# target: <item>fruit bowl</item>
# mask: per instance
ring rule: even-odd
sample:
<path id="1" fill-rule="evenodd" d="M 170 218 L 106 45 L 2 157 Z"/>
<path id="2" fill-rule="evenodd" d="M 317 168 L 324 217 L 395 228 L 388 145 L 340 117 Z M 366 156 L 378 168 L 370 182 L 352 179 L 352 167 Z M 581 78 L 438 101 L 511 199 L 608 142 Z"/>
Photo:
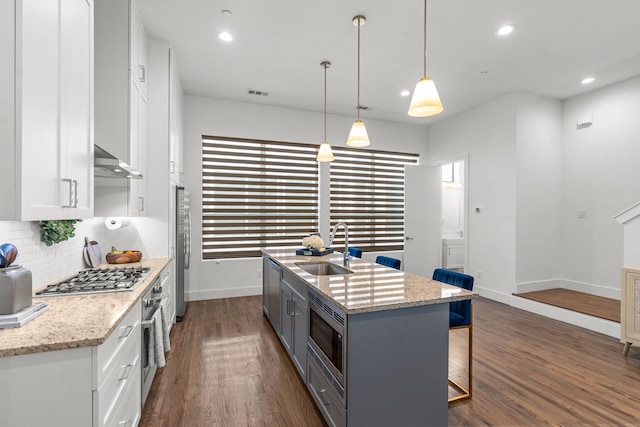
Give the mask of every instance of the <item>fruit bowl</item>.
<path id="1" fill-rule="evenodd" d="M 106 258 L 107 263 L 112 264 L 118 264 L 139 262 L 142 257 L 142 252 L 138 251 L 130 250 L 120 252 L 116 253 L 112 252 L 107 253 Z"/>

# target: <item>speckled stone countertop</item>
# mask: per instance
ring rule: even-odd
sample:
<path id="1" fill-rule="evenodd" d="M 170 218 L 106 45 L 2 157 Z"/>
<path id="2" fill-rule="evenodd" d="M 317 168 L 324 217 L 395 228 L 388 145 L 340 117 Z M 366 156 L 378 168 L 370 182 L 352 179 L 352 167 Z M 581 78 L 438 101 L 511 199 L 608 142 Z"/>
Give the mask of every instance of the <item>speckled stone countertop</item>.
<path id="1" fill-rule="evenodd" d="M 149 258 L 137 263 L 129 263 L 120 267 L 151 267 L 150 273 L 141 284 L 131 291 L 113 292 L 79 295 L 69 295 L 40 297 L 34 295 L 33 301 L 45 301 L 49 306 L 49 310 L 20 328 L 0 329 L 0 357 L 98 345 L 102 344 L 118 324 L 147 290 L 162 270 L 170 262 L 170 258 Z M 101 264 L 99 268 L 114 268 L 120 265 Z M 55 283 L 66 278 L 59 278 Z"/>
<path id="2" fill-rule="evenodd" d="M 329 262 L 343 266 L 343 254 L 336 253 L 323 256 L 297 256 L 289 252 L 263 251 L 263 254 L 268 256 L 284 268 L 304 281 L 313 288 L 318 290 L 350 314 L 388 310 L 416 306 L 445 303 L 476 298 L 478 294 L 467 290 L 356 258 L 351 260 L 348 267 L 354 274 L 327 276 L 315 276 L 300 268 L 296 263 L 321 262 Z"/>

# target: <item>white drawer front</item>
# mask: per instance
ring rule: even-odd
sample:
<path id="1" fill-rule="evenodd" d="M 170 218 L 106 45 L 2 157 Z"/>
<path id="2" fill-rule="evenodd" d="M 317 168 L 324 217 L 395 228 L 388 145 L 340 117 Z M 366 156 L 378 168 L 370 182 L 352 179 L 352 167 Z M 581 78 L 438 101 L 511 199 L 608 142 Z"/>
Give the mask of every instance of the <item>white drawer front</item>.
<path id="1" fill-rule="evenodd" d="M 105 419 L 105 423 L 98 427 L 136 427 L 140 421 L 142 408 L 141 407 L 141 393 L 140 389 L 141 377 L 141 371 L 139 367 L 133 372 L 131 377 L 123 391 L 118 397 L 113 410 L 108 418 Z"/>
<path id="2" fill-rule="evenodd" d="M 141 392 L 141 382 L 140 378 L 141 366 L 140 357 L 141 347 L 140 340 L 130 339 L 121 348 L 114 360 L 112 368 L 105 377 L 105 381 L 99 388 L 97 392 L 97 408 L 98 426 L 109 425 L 106 421 L 113 418 L 114 414 L 118 414 L 122 405 L 123 396 L 129 388 L 135 388 L 139 396 Z M 139 325 L 133 331 L 139 338 L 141 333 Z"/>
<path id="3" fill-rule="evenodd" d="M 112 333 L 102 345 L 94 347 L 94 360 L 96 368 L 93 389 L 98 390 L 112 369 L 120 363 L 118 355 L 123 347 L 127 345 L 131 341 L 136 341 L 139 350 L 140 348 L 141 333 L 140 331 L 141 305 L 140 300 L 130 311 L 121 323 L 116 327 Z"/>

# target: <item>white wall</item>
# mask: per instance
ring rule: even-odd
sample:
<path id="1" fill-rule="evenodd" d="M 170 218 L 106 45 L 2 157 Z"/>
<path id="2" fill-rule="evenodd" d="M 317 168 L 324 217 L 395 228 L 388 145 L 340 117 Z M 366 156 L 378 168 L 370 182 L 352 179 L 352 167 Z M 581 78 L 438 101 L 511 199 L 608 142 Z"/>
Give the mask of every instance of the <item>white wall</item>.
<path id="1" fill-rule="evenodd" d="M 561 101 L 538 96 L 520 93 L 518 97 L 518 107 L 516 121 L 517 166 L 516 213 L 516 284 L 554 280 L 560 277 L 560 258 L 562 195 L 562 176 Z"/>
<path id="2" fill-rule="evenodd" d="M 21 265 L 32 272 L 32 286 L 34 290 L 40 288 L 49 283 L 60 279 L 87 267 L 83 258 L 84 236 L 102 243 L 105 229 L 102 219 L 88 219 L 76 224 L 75 229 L 75 237 L 63 242 L 55 244 L 49 247 L 40 241 L 39 222 L 35 221 L 28 222 L 6 221 L 0 221 L 0 243 L 12 243 L 17 247 L 19 253 L 14 265 Z"/>
<path id="3" fill-rule="evenodd" d="M 427 163 L 462 158 L 468 153 L 468 190 L 469 210 L 464 214 L 469 218 L 466 232 L 466 242 L 469 247 L 468 273 L 475 276 L 475 290 L 486 296 L 507 295 L 513 292 L 515 280 L 516 224 L 516 128 L 515 124 L 518 95 L 512 94 L 488 104 L 434 124 L 429 127 L 429 143 Z M 474 212 L 476 207 L 480 209 L 479 213 Z"/>
<path id="4" fill-rule="evenodd" d="M 562 219 L 562 253 L 563 277 L 569 280 L 611 289 L 620 290 L 620 270 L 623 260 L 623 228 L 613 219 L 614 215 L 640 200 L 640 168 L 637 163 L 640 158 L 640 133 L 638 129 L 640 106 L 640 77 L 636 77 L 568 100 L 563 103 L 563 187 L 564 205 Z M 576 120 L 593 116 L 593 126 L 584 129 L 576 130 Z M 577 209 L 587 209 L 587 219 L 577 218 Z"/>
<path id="5" fill-rule="evenodd" d="M 184 145 L 185 185 L 192 195 L 192 215 L 193 219 L 192 242 L 192 260 L 187 287 L 187 300 L 192 300 L 261 294 L 262 270 L 261 260 L 257 258 L 211 261 L 201 261 L 201 200 L 197 195 L 201 188 L 201 135 L 224 136 L 321 144 L 323 136 L 323 115 L 320 113 L 194 96 L 185 96 L 185 135 Z M 372 144 L 370 148 L 375 149 L 410 152 L 426 155 L 427 128 L 422 124 L 410 125 L 371 120 L 363 116 Z M 344 145 L 355 117 L 327 115 L 327 139 L 333 145 Z M 326 237 L 328 226 L 328 202 L 325 197 L 321 205 L 321 231 Z M 329 184 L 324 167 L 321 171 L 321 186 Z"/>

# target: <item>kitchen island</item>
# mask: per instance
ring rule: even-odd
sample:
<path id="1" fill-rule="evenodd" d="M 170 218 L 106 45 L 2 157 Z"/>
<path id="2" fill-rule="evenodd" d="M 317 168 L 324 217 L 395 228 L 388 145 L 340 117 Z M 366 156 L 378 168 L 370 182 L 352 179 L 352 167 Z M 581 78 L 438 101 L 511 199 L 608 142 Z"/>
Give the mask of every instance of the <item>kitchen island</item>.
<path id="1" fill-rule="evenodd" d="M 472 299 L 476 293 L 359 259 L 350 260 L 346 274 L 319 275 L 310 273 L 308 264 L 327 263 L 344 267 L 342 253 L 322 256 L 297 256 L 287 252 L 264 251 L 263 307 L 264 311 L 289 354 L 328 424 L 332 426 L 419 426 L 447 424 L 447 394 L 449 302 Z M 331 325 L 334 343 L 323 342 L 321 331 Z M 336 336 L 342 344 L 336 345 Z M 313 340 L 314 333 L 321 336 Z"/>

